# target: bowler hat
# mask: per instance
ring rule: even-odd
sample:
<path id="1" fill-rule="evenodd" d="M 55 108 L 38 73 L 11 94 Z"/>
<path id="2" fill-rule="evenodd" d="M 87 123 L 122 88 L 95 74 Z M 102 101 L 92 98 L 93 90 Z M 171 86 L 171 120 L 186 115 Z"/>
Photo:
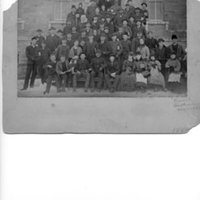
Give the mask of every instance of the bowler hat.
<path id="1" fill-rule="evenodd" d="M 143 2 L 141 5 L 143 6 L 144 4 L 147 8 L 147 3 Z"/>
<path id="2" fill-rule="evenodd" d="M 177 35 L 175 34 L 172 35 L 172 41 L 174 39 L 178 39 Z"/>

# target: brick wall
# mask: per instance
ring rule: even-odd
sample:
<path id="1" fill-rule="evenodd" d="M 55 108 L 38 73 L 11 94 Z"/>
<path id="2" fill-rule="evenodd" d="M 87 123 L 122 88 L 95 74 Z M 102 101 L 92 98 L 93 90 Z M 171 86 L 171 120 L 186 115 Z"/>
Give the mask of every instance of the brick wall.
<path id="1" fill-rule="evenodd" d="M 169 22 L 169 29 L 171 30 L 175 30 L 179 31 L 181 30 L 185 31 L 186 29 L 186 18 L 187 14 L 186 10 L 186 0 L 164 0 L 164 20 Z"/>

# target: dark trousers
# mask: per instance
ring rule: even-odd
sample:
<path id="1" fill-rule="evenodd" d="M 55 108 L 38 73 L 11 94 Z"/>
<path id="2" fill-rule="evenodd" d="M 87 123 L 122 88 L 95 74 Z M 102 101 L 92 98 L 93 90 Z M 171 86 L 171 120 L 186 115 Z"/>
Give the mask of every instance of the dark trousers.
<path id="1" fill-rule="evenodd" d="M 102 84 L 104 76 L 103 72 L 93 72 L 95 71 L 91 72 L 91 88 L 94 89 L 95 87 L 95 80 L 96 76 L 98 79 L 98 83 L 97 88 L 100 89 L 102 88 Z"/>
<path id="2" fill-rule="evenodd" d="M 24 89 L 27 89 L 29 85 L 29 80 L 31 77 L 30 86 L 30 87 L 34 87 L 34 83 L 37 75 L 37 67 L 36 62 L 35 62 L 31 64 L 27 64 L 26 77 L 25 75 Z"/>
<path id="3" fill-rule="evenodd" d="M 59 82 L 58 75 L 56 74 L 52 74 L 48 75 L 47 81 L 47 84 L 46 91 L 44 92 L 49 93 L 50 92 L 51 84 L 52 86 L 52 81 L 55 80 L 56 82 L 57 91 L 59 91 Z"/>
<path id="4" fill-rule="evenodd" d="M 58 75 L 58 79 L 59 83 L 57 84 L 59 84 L 59 88 L 61 88 L 64 92 L 66 87 L 68 77 L 67 74 L 63 74 L 65 75 Z"/>
<path id="5" fill-rule="evenodd" d="M 75 73 L 73 76 L 73 87 L 74 89 L 77 88 L 77 80 L 82 77 L 85 79 L 85 88 L 88 89 L 90 81 L 90 73 L 86 72 L 83 72 L 79 73 Z"/>
<path id="6" fill-rule="evenodd" d="M 37 67 L 37 73 L 39 76 L 41 80 L 42 84 L 44 84 L 46 80 L 46 70 L 44 69 L 45 63 L 41 62 L 38 62 Z"/>
<path id="7" fill-rule="evenodd" d="M 112 89 L 117 90 L 120 80 L 120 76 L 116 75 L 115 79 L 114 77 L 113 79 L 110 75 L 106 74 L 105 76 L 105 80 L 107 85 L 109 89 Z"/>

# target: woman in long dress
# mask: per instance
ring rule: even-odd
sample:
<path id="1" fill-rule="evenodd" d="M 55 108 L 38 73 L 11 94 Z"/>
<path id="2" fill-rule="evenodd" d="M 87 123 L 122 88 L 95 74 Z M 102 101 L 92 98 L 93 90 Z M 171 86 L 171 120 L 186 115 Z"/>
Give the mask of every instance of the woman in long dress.
<path id="1" fill-rule="evenodd" d="M 122 91 L 133 91 L 135 88 L 136 79 L 134 71 L 134 63 L 133 54 L 131 51 L 128 56 L 128 59 L 124 61 L 122 69 L 122 72 L 120 78 L 120 85 L 119 89 Z"/>
<path id="2" fill-rule="evenodd" d="M 148 64 L 150 72 L 150 75 L 148 79 L 148 83 L 155 88 L 160 87 L 162 87 L 165 91 L 165 81 L 164 77 L 161 72 L 161 63 L 157 60 L 156 60 L 154 55 L 152 55 Z"/>

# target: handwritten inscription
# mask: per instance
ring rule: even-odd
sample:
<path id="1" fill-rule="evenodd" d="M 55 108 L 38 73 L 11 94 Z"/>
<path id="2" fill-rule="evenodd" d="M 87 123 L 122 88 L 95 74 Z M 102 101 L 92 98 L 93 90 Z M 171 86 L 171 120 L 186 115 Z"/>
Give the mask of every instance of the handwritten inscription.
<path id="1" fill-rule="evenodd" d="M 200 108 L 200 103 L 194 103 L 189 99 L 174 99 L 174 107 L 179 111 L 196 111 L 198 110 L 199 112 Z"/>

